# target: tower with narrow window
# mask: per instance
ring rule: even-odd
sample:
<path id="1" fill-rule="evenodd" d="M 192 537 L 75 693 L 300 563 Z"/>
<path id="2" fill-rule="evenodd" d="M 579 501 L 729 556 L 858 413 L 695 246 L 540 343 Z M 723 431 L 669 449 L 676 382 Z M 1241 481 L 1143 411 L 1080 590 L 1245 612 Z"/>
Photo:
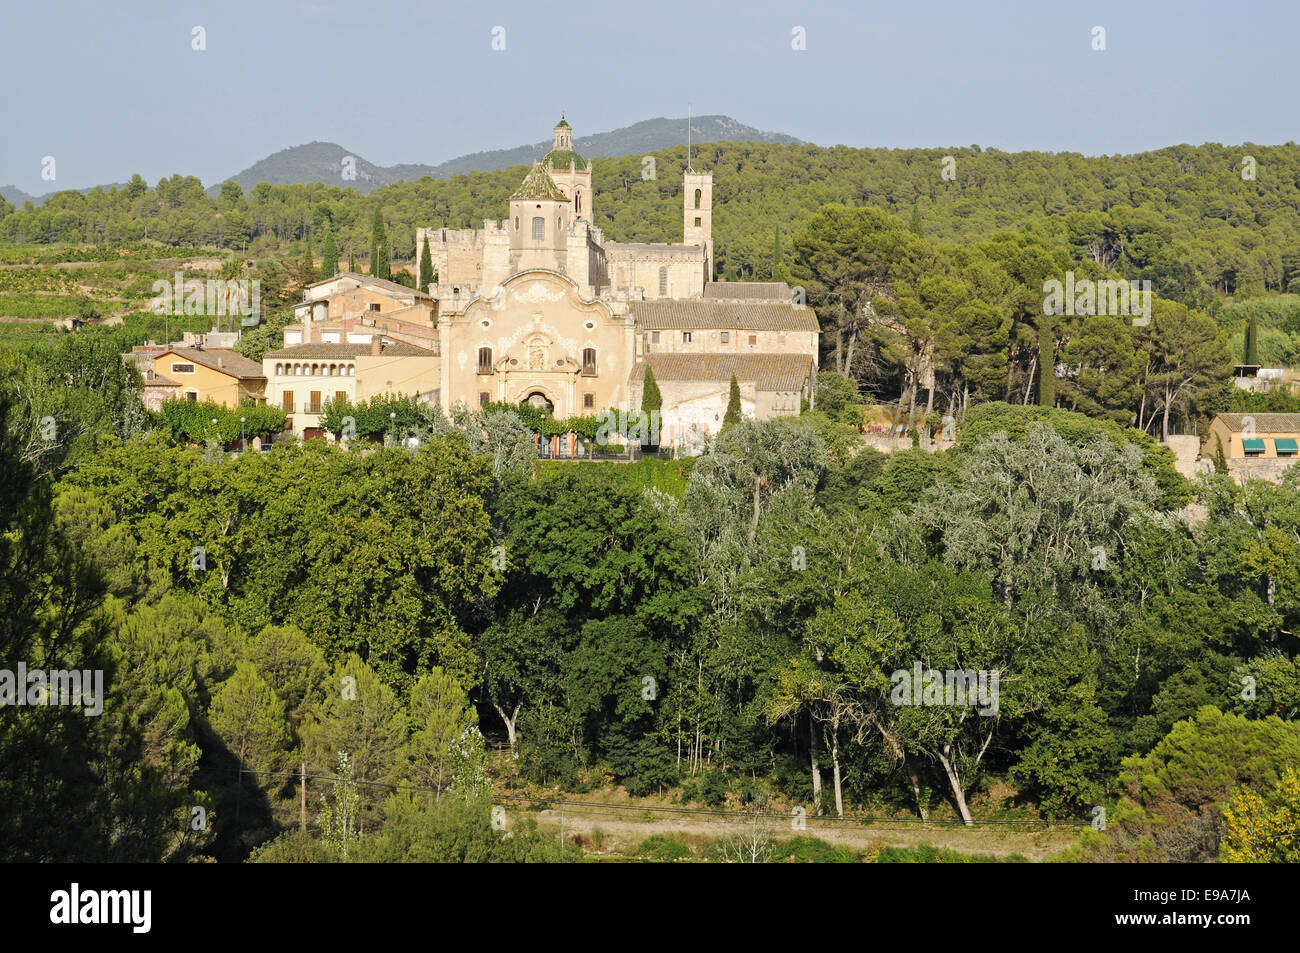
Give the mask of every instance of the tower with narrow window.
<path id="1" fill-rule="evenodd" d="M 541 268 L 566 271 L 570 217 L 572 213 L 570 202 L 553 181 L 543 165 L 537 164 L 531 169 L 518 190 L 511 195 L 509 207 L 510 274 L 532 268 Z"/>
<path id="2" fill-rule="evenodd" d="M 573 145 L 572 128 L 563 117 L 553 130 L 553 148 L 540 162 L 571 205 L 571 219 L 593 222 L 591 207 L 592 199 L 592 165 L 575 151 Z"/>
<path id="3" fill-rule="evenodd" d="M 712 189 L 713 181 L 711 172 L 696 172 L 688 167 L 683 178 L 684 216 L 683 240 L 685 244 L 703 246 L 707 260 L 706 281 L 712 280 L 714 260 L 712 234 Z"/>

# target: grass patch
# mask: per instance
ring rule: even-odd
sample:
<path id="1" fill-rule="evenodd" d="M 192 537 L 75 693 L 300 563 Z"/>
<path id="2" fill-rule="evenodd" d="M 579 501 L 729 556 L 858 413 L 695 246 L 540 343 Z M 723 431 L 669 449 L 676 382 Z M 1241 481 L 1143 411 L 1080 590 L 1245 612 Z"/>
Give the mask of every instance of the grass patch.
<path id="1" fill-rule="evenodd" d="M 670 862 L 690 858 L 694 856 L 692 849 L 677 835 L 655 834 L 643 840 L 636 850 L 637 856 L 660 862 Z"/>
<path id="2" fill-rule="evenodd" d="M 1022 855 L 1014 853 L 1004 857 L 996 857 L 991 855 L 967 854 L 947 848 L 937 847 L 927 844 L 922 844 L 915 847 L 882 847 L 877 857 L 877 863 L 1024 863 L 1028 860 Z"/>

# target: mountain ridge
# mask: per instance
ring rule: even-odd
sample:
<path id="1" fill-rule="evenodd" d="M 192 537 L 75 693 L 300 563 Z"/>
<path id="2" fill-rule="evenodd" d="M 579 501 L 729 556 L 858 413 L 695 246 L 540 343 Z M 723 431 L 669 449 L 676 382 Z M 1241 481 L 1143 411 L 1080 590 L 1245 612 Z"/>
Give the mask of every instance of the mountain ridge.
<path id="1" fill-rule="evenodd" d="M 248 193 L 262 180 L 277 185 L 323 182 L 354 188 L 364 194 L 383 186 L 428 176 L 439 178 L 475 171 L 492 171 L 532 162 L 549 152 L 552 144 L 548 139 L 514 147 L 468 153 L 436 164 L 400 163 L 384 168 L 335 142 L 316 140 L 276 151 L 249 166 L 206 187 L 207 193 L 216 197 L 225 181 L 235 181 Z M 612 130 L 574 138 L 574 149 L 587 158 L 609 158 L 670 148 L 686 143 L 687 118 L 656 117 Z M 783 133 L 760 130 L 721 114 L 691 117 L 691 142 L 745 141 L 798 144 L 803 141 Z M 28 200 L 39 206 L 56 191 L 35 197 L 12 185 L 0 186 L 0 196 L 20 210 Z M 351 156 L 355 178 L 343 179 L 343 161 Z M 124 183 L 79 189 L 84 194 L 101 187 L 107 190 Z"/>
<path id="2" fill-rule="evenodd" d="M 551 141 L 543 140 L 531 144 L 466 154 L 435 164 L 403 163 L 382 167 L 336 143 L 316 141 L 282 150 L 221 181 L 236 181 L 246 192 L 262 180 L 275 184 L 299 184 L 333 179 L 365 193 L 388 184 L 430 176 L 437 179 L 475 171 L 492 171 L 532 162 L 550 152 Z M 657 117 L 605 132 L 574 138 L 574 149 L 587 158 L 605 158 L 623 156 L 639 152 L 650 152 L 686 143 L 686 118 L 674 119 Z M 723 115 L 691 117 L 691 142 L 748 141 L 799 144 L 801 140 L 782 133 L 760 130 Z M 355 179 L 342 180 L 343 159 L 353 157 Z M 208 189 L 214 194 L 220 190 L 219 182 Z"/>

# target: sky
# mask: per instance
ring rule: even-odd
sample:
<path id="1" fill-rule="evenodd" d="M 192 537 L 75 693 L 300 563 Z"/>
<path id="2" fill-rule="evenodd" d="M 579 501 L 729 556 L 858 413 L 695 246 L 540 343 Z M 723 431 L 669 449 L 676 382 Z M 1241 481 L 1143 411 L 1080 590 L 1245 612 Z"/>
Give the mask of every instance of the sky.
<path id="1" fill-rule="evenodd" d="M 224 180 L 275 151 L 315 140 L 332 141 L 376 164 L 437 163 L 463 154 L 541 141 L 564 110 L 578 137 L 654 117 L 717 114 L 822 145 L 898 148 L 960 146 L 1098 154 L 1130 153 L 1182 143 L 1279 144 L 1297 139 L 1295 93 L 1300 87 L 1300 0 L 1121 0 L 963 0 L 711 3 L 706 0 L 612 0 L 608 2 L 386 2 L 382 0 L 131 0 L 76 2 L 0 2 L 0 181 L 33 194 L 124 181 L 138 171 L 152 184 L 173 173 L 199 176 L 205 186 Z M 54 157 L 54 181 L 42 180 L 46 157 Z"/>

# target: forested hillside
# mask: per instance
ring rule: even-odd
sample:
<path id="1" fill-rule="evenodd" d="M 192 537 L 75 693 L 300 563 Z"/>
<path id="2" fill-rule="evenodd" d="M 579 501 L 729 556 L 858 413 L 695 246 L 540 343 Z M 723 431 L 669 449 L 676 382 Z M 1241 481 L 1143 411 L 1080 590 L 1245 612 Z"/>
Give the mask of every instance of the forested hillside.
<path id="1" fill-rule="evenodd" d="M 764 277 L 771 273 L 777 234 L 787 238 L 823 204 L 871 205 L 898 215 L 931 239 L 969 244 L 1007 228 L 1021 229 L 1130 278 L 1151 278 L 1158 294 L 1201 307 L 1221 296 L 1286 291 L 1300 274 L 1300 146 L 1180 146 L 1132 156 L 1086 157 L 1077 154 L 1009 153 L 974 148 L 893 150 L 752 143 L 720 143 L 696 147 L 693 164 L 715 174 L 715 232 L 719 270 L 725 276 Z M 151 188 L 140 178 L 113 192 L 61 193 L 33 211 L 17 210 L 0 221 L 0 238 L 10 241 L 126 242 L 149 238 L 175 245 L 213 244 L 240 250 L 322 237 L 331 228 L 343 253 L 352 248 L 364 262 L 374 207 L 382 207 L 396 256 L 414 257 L 414 228 L 426 225 L 465 227 L 504 216 L 508 197 L 527 169 L 515 168 L 396 184 L 364 195 L 339 186 L 307 185 L 227 189 L 213 200 L 196 179 L 177 175 Z M 656 152 L 656 179 L 644 180 L 641 154 L 595 162 L 596 220 L 615 241 L 680 240 L 682 147 Z M 955 159 L 951 181 L 942 177 L 944 156 Z M 1253 158 L 1253 179 L 1242 179 L 1246 156 Z"/>

